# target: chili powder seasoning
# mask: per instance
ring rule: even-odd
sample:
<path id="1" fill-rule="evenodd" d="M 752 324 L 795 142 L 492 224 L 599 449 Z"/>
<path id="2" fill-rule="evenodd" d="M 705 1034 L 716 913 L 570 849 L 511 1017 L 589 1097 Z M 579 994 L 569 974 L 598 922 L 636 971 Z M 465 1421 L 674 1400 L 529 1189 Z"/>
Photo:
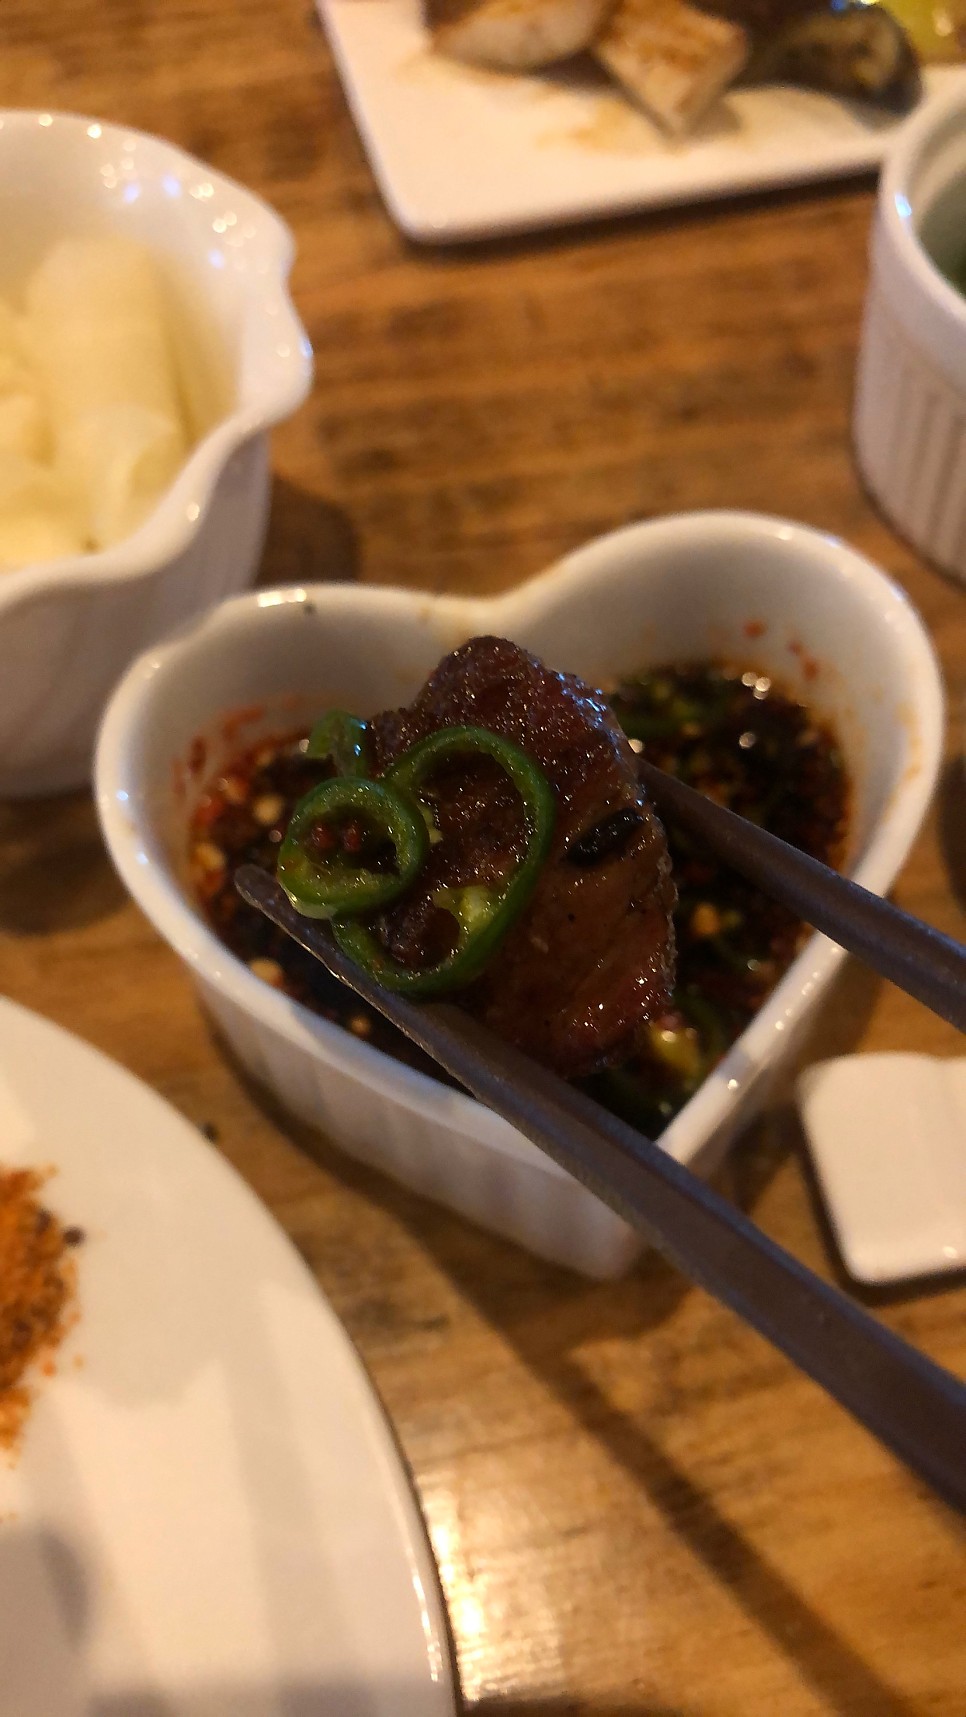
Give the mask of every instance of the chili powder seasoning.
<path id="1" fill-rule="evenodd" d="M 69 1253 L 82 1237 L 79 1230 L 64 1227 L 37 1197 L 44 1177 L 30 1169 L 0 1170 L 0 1448 L 14 1448 L 19 1438 L 32 1396 L 25 1378 L 30 1367 L 38 1363 L 51 1370 L 51 1354 L 66 1332 L 66 1316 L 74 1288 L 74 1267 Z"/>

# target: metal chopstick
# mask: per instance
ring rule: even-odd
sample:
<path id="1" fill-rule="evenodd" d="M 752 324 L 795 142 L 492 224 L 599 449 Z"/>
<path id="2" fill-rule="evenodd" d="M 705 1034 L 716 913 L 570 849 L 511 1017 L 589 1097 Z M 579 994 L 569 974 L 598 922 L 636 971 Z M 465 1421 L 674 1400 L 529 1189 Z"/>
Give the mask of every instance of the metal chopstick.
<path id="1" fill-rule="evenodd" d="M 458 1008 L 442 1003 L 414 1004 L 381 988 L 337 949 L 326 927 L 297 913 L 272 877 L 250 864 L 235 873 L 239 893 L 424 1050 L 486 1105 L 495 1110 L 621 1215 L 680 1270 L 739 1315 L 810 1376 L 951 1505 L 966 1512 L 966 1386 L 902 1340 L 768 1239 L 744 1216 L 651 1141 L 499 1039 Z"/>

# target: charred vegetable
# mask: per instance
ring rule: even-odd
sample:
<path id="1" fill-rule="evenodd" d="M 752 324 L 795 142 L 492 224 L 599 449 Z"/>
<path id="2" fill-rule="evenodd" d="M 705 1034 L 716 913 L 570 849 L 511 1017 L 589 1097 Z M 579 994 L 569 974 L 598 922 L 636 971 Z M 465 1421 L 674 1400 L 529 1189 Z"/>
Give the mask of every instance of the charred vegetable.
<path id="1" fill-rule="evenodd" d="M 335 709 L 328 712 L 316 725 L 309 737 L 305 751 L 307 757 L 330 761 L 338 776 L 366 778 L 371 774 L 366 725 L 361 719 L 343 710 Z"/>
<path id="2" fill-rule="evenodd" d="M 367 726 L 350 717 L 330 720 L 309 738 L 296 731 L 236 753 L 202 794 L 192 820 L 189 868 L 198 903 L 218 937 L 261 979 L 388 1053 L 440 1076 L 413 1046 L 237 895 L 231 878 L 239 863 L 256 863 L 273 872 L 297 804 L 327 781 L 361 775 L 391 785 L 389 770 L 438 723 L 505 724 L 548 779 L 557 801 L 552 847 L 532 899 L 462 1000 L 516 1041 L 534 1045 L 557 1067 L 598 1067 L 594 1088 L 603 1101 L 651 1134 L 659 1133 L 747 1025 L 794 956 L 804 931 L 794 918 L 672 828 L 669 842 L 680 896 L 674 914 L 679 959 L 672 999 L 673 956 L 663 913 L 672 899 L 662 836 L 634 791 L 633 756 L 595 695 L 498 640 L 480 640 L 444 664 L 410 710 L 390 711 Z M 615 690 L 610 701 L 624 728 L 650 760 L 829 864 L 842 859 L 849 786 L 833 734 L 759 671 L 703 664 L 668 665 L 642 674 Z M 468 752 L 418 775 L 417 796 L 432 816 L 425 878 L 368 917 L 395 956 L 415 966 L 441 960 L 459 938 L 458 907 L 472 930 L 475 907 L 487 908 L 526 850 L 523 802 L 495 759 Z M 349 871 L 357 858 L 378 876 L 402 872 L 397 851 L 375 820 L 359 828 L 356 815 L 337 815 L 332 800 L 317 846 Z M 572 1056 L 574 1018 L 583 1014 L 578 1056 Z"/>
<path id="3" fill-rule="evenodd" d="M 747 73 L 749 81 L 794 83 L 826 91 L 839 96 L 865 100 L 901 113 L 911 107 L 921 94 L 921 77 L 916 53 L 897 19 L 880 4 L 848 3 L 840 7 L 826 7 L 788 21 L 760 41 L 753 54 Z"/>

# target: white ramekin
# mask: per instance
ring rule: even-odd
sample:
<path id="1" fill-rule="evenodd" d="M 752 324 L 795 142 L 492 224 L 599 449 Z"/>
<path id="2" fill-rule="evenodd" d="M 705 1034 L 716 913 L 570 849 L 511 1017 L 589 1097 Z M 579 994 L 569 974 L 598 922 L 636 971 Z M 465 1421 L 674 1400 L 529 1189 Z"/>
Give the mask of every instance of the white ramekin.
<path id="1" fill-rule="evenodd" d="M 142 909 L 188 966 L 211 1014 L 241 1061 L 298 1117 L 321 1128 L 353 1155 L 541 1255 L 600 1278 L 622 1272 L 640 1251 L 636 1236 L 613 1214 L 503 1122 L 475 1102 L 394 1061 L 262 983 L 211 934 L 184 891 L 186 827 L 204 776 L 236 749 L 271 731 L 287 731 L 331 703 L 368 712 L 409 698 L 444 651 L 481 631 L 511 636 L 552 663 L 600 684 L 653 663 L 708 658 L 739 660 L 768 673 L 836 723 L 855 783 L 850 868 L 869 888 L 884 890 L 898 871 L 921 822 L 939 768 L 943 720 L 943 688 L 928 636 L 902 592 L 871 563 L 834 538 L 779 520 L 738 513 L 705 513 L 630 526 L 592 543 L 541 577 L 500 598 L 477 602 L 374 587 L 332 585 L 258 593 L 232 600 L 137 661 L 118 688 L 106 713 L 96 756 L 96 792 L 105 838 L 122 878 Z M 737 1130 L 759 1108 L 814 1012 L 843 954 L 825 939 L 813 937 L 750 1027 L 662 1136 L 677 1160 L 710 1171 Z M 191 775 L 192 745 L 200 733 L 205 741 L 205 767 Z M 245 722 L 224 733 L 225 714 L 245 709 Z"/>
<path id="2" fill-rule="evenodd" d="M 259 561 L 270 498 L 266 430 L 298 408 L 311 385 L 311 351 L 286 289 L 294 248 L 289 229 L 262 200 L 165 141 L 127 128 L 66 114 L 4 111 L 0 113 L 0 212 L 4 237 L 0 268 L 0 292 L 14 292 L 45 247 L 66 233 L 121 232 L 150 246 L 161 259 L 175 303 L 193 304 L 222 347 L 231 408 L 196 445 L 162 502 L 133 536 L 107 550 L 0 575 L 0 795 L 31 795 L 78 785 L 89 778 L 94 736 L 108 694 L 129 660 L 176 624 L 250 583 Z"/>
<path id="3" fill-rule="evenodd" d="M 856 380 L 853 440 L 862 477 L 886 516 L 912 545 L 945 571 L 966 579 L 966 299 L 947 280 L 923 243 L 923 234 L 938 222 L 952 187 L 959 181 L 958 248 L 960 261 L 966 265 L 966 73 L 952 89 L 926 103 L 898 130 L 881 178 L 871 243 L 870 274 Z M 958 237 L 947 229 L 938 242 L 952 260 Z"/>

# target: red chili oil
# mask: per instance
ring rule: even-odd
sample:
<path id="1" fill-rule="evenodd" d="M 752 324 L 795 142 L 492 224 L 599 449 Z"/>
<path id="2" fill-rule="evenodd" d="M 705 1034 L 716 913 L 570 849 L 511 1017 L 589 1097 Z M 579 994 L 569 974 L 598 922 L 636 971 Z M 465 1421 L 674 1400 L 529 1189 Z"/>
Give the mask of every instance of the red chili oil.
<path id="1" fill-rule="evenodd" d="M 625 729 L 651 761 L 827 864 L 837 866 L 844 856 L 849 792 L 847 775 L 834 733 L 757 670 L 698 663 L 662 667 L 614 689 L 609 701 Z M 667 828 L 679 900 L 674 919 L 678 951 L 678 977 L 672 1010 L 643 1029 L 634 1059 L 621 1069 L 596 1076 L 590 1084 L 599 1098 L 656 1137 L 747 1025 L 798 952 L 807 931 L 796 917 L 714 859 L 692 836 Z M 305 734 L 298 733 L 263 741 L 238 754 L 202 795 L 191 825 L 191 876 L 197 898 L 216 933 L 257 975 L 339 1024 L 406 1062 L 438 1075 L 438 1070 L 383 1020 L 329 977 L 322 967 L 238 898 L 231 879 L 238 866 L 249 861 L 270 870 L 297 800 L 333 772 L 327 762 L 305 757 Z"/>

